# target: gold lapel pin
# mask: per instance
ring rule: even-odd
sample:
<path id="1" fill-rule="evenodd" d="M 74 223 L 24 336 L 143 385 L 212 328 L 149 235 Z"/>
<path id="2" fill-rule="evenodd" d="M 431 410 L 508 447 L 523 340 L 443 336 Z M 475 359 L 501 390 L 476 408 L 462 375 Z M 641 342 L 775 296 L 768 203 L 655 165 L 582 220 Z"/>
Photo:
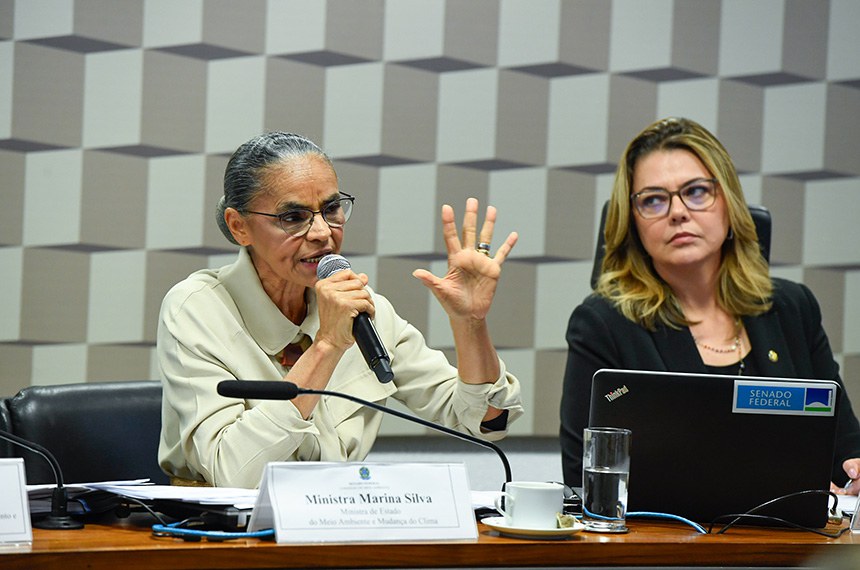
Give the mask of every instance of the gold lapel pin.
<path id="1" fill-rule="evenodd" d="M 772 350 L 769 350 L 768 354 L 768 358 L 771 362 L 775 362 L 774 363 L 778 361 L 779 357 L 776 351 Z"/>

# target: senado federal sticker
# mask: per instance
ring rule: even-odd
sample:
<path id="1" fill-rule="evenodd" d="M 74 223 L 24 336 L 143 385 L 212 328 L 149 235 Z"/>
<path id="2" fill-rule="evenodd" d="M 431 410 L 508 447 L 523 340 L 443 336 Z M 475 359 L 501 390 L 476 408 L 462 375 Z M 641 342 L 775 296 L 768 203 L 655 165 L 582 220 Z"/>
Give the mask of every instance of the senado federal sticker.
<path id="1" fill-rule="evenodd" d="M 734 399 L 733 412 L 738 413 L 831 416 L 835 415 L 836 386 L 831 384 L 804 382 L 773 382 L 737 379 L 734 384 Z"/>

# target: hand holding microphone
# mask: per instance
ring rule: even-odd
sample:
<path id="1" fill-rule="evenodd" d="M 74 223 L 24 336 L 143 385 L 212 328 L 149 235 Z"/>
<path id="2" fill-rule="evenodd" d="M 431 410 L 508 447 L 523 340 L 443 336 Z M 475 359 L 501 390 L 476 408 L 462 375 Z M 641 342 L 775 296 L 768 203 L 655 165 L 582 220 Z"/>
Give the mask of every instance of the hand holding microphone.
<path id="1" fill-rule="evenodd" d="M 369 314 L 361 311 L 353 320 L 352 330 L 356 343 L 369 367 L 374 371 L 379 381 L 383 383 L 389 382 L 393 379 L 394 375 L 390 365 L 390 358 L 374 326 Z M 340 271 L 351 269 L 349 261 L 342 256 L 335 254 L 330 254 L 323 257 L 317 268 L 317 275 L 320 280 L 325 280 Z"/>

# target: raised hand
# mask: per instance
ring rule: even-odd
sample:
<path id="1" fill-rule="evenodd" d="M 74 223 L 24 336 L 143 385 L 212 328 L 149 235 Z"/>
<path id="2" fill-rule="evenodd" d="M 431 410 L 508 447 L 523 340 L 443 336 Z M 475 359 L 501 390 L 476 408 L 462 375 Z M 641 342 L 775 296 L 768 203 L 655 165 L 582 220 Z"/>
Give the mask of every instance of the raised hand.
<path id="1" fill-rule="evenodd" d="M 497 213 L 495 207 L 489 205 L 479 234 L 477 230 L 478 202 L 475 198 L 468 198 L 462 228 L 462 238 L 458 235 L 453 207 L 446 205 L 442 207 L 443 234 L 448 256 L 448 271 L 444 277 L 438 277 L 424 269 L 416 269 L 412 275 L 421 280 L 433 293 L 451 319 L 460 320 L 484 320 L 491 306 L 501 272 L 502 265 L 518 239 L 516 231 L 511 233 L 493 255 L 490 251 Z"/>

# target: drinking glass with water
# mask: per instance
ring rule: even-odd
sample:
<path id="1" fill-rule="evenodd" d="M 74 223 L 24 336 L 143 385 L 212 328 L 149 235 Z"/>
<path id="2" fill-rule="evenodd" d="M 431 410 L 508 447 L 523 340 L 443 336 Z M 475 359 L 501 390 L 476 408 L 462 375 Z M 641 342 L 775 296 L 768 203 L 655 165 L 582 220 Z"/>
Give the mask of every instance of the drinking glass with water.
<path id="1" fill-rule="evenodd" d="M 586 531 L 616 533 L 627 531 L 625 520 L 627 510 L 631 431 L 623 428 L 603 427 L 592 427 L 584 429 L 583 481 L 583 514 L 582 519 Z"/>

